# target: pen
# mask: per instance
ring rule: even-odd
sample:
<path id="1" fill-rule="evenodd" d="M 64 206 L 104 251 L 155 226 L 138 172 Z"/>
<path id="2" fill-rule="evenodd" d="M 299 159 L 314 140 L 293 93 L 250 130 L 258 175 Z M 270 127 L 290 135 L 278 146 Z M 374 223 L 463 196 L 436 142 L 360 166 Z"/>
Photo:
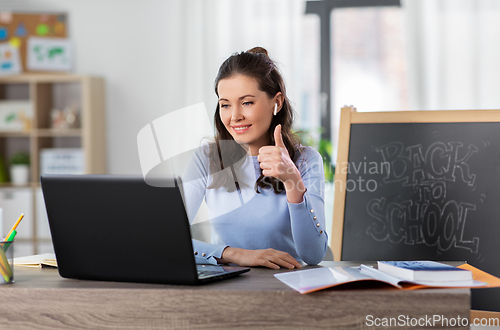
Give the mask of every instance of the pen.
<path id="1" fill-rule="evenodd" d="M 15 230 L 13 230 L 8 237 L 5 238 L 5 244 L 3 245 L 3 249 L 6 253 L 8 249 L 9 248 L 11 243 L 14 239 L 17 234 L 17 231 Z"/>
<path id="2" fill-rule="evenodd" d="M 17 227 L 22 219 L 23 219 L 24 215 L 25 214 L 21 214 L 19 218 L 14 225 L 5 238 L 6 241 L 13 232 Z"/>
<path id="3" fill-rule="evenodd" d="M 17 234 L 17 231 L 15 230 L 13 230 L 8 237 L 5 238 L 5 242 L 12 242 Z"/>

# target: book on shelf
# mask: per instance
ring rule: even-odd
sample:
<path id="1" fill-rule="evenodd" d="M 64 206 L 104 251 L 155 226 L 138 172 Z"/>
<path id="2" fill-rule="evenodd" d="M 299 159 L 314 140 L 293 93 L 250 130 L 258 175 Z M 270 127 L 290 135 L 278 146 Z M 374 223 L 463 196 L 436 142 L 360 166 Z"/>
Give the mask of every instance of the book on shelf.
<path id="1" fill-rule="evenodd" d="M 85 157 L 83 149 L 79 148 L 48 148 L 40 150 L 40 175 L 49 174 L 85 174 Z"/>
<path id="2" fill-rule="evenodd" d="M 47 253 L 43 254 L 33 255 L 22 257 L 18 257 L 14 258 L 14 266 L 27 267 L 35 268 L 50 267 L 57 267 L 57 261 L 54 253 Z"/>
<path id="3" fill-rule="evenodd" d="M 352 283 L 374 282 L 387 284 L 389 286 L 404 290 L 412 290 L 426 288 L 477 288 L 500 287 L 500 279 L 476 268 L 468 264 L 463 264 L 458 267 L 472 272 L 473 279 L 464 281 L 414 281 L 402 279 L 388 274 L 371 266 L 363 265 L 352 267 L 320 267 L 311 269 L 291 271 L 275 274 L 276 278 L 295 290 L 303 294 Z"/>
<path id="4" fill-rule="evenodd" d="M 379 270 L 385 273 L 405 280 L 416 281 L 468 281 L 472 280 L 472 272 L 467 270 L 438 262 L 425 260 L 421 261 L 378 261 L 377 264 Z"/>

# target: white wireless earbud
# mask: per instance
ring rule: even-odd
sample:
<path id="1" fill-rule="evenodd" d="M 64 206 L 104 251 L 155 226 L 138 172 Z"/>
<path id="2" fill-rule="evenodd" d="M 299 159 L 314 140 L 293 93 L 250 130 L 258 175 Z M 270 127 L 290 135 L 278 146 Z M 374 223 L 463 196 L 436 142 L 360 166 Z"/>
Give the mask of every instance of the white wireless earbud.
<path id="1" fill-rule="evenodd" d="M 274 112 L 274 116 L 278 115 L 277 114 L 277 111 L 278 105 L 279 104 L 275 103 Z"/>

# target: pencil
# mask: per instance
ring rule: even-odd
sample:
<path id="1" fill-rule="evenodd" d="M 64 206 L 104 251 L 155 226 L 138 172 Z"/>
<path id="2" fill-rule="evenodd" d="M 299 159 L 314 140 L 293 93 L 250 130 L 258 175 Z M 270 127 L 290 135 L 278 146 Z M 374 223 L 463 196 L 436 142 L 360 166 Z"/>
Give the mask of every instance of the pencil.
<path id="1" fill-rule="evenodd" d="M 6 271 L 0 263 L 0 274 L 3 278 L 6 283 L 9 283 L 10 281 L 10 277 Z"/>
<path id="2" fill-rule="evenodd" d="M 2 274 L 7 283 L 9 282 L 13 275 L 12 270 L 7 259 L 5 254 L 4 253 L 3 249 L 0 249 L 0 271 Z"/>
<path id="3" fill-rule="evenodd" d="M 17 227 L 22 219 L 23 219 L 24 215 L 25 214 L 21 214 L 19 218 L 14 225 L 7 235 L 6 234 L 5 238 L 6 240 Z"/>

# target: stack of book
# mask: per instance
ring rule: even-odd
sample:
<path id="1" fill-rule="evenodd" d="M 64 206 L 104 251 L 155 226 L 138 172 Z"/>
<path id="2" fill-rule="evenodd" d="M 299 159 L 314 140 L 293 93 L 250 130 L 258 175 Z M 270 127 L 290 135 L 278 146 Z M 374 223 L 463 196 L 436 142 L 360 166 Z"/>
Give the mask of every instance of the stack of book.
<path id="1" fill-rule="evenodd" d="M 392 276 L 398 277 L 404 280 L 413 281 L 449 282 L 452 281 L 473 281 L 472 271 L 433 261 L 378 261 L 378 270 Z"/>
<path id="2" fill-rule="evenodd" d="M 348 283 L 367 281 L 382 282 L 397 288 L 409 290 L 433 287 L 440 288 L 468 288 L 491 287 L 500 287 L 500 279 L 484 272 L 468 264 L 464 264 L 458 267 L 432 261 L 378 261 L 378 268 L 365 265 L 354 267 L 324 267 L 274 274 L 275 277 L 295 290 L 301 293 L 308 293 Z"/>

